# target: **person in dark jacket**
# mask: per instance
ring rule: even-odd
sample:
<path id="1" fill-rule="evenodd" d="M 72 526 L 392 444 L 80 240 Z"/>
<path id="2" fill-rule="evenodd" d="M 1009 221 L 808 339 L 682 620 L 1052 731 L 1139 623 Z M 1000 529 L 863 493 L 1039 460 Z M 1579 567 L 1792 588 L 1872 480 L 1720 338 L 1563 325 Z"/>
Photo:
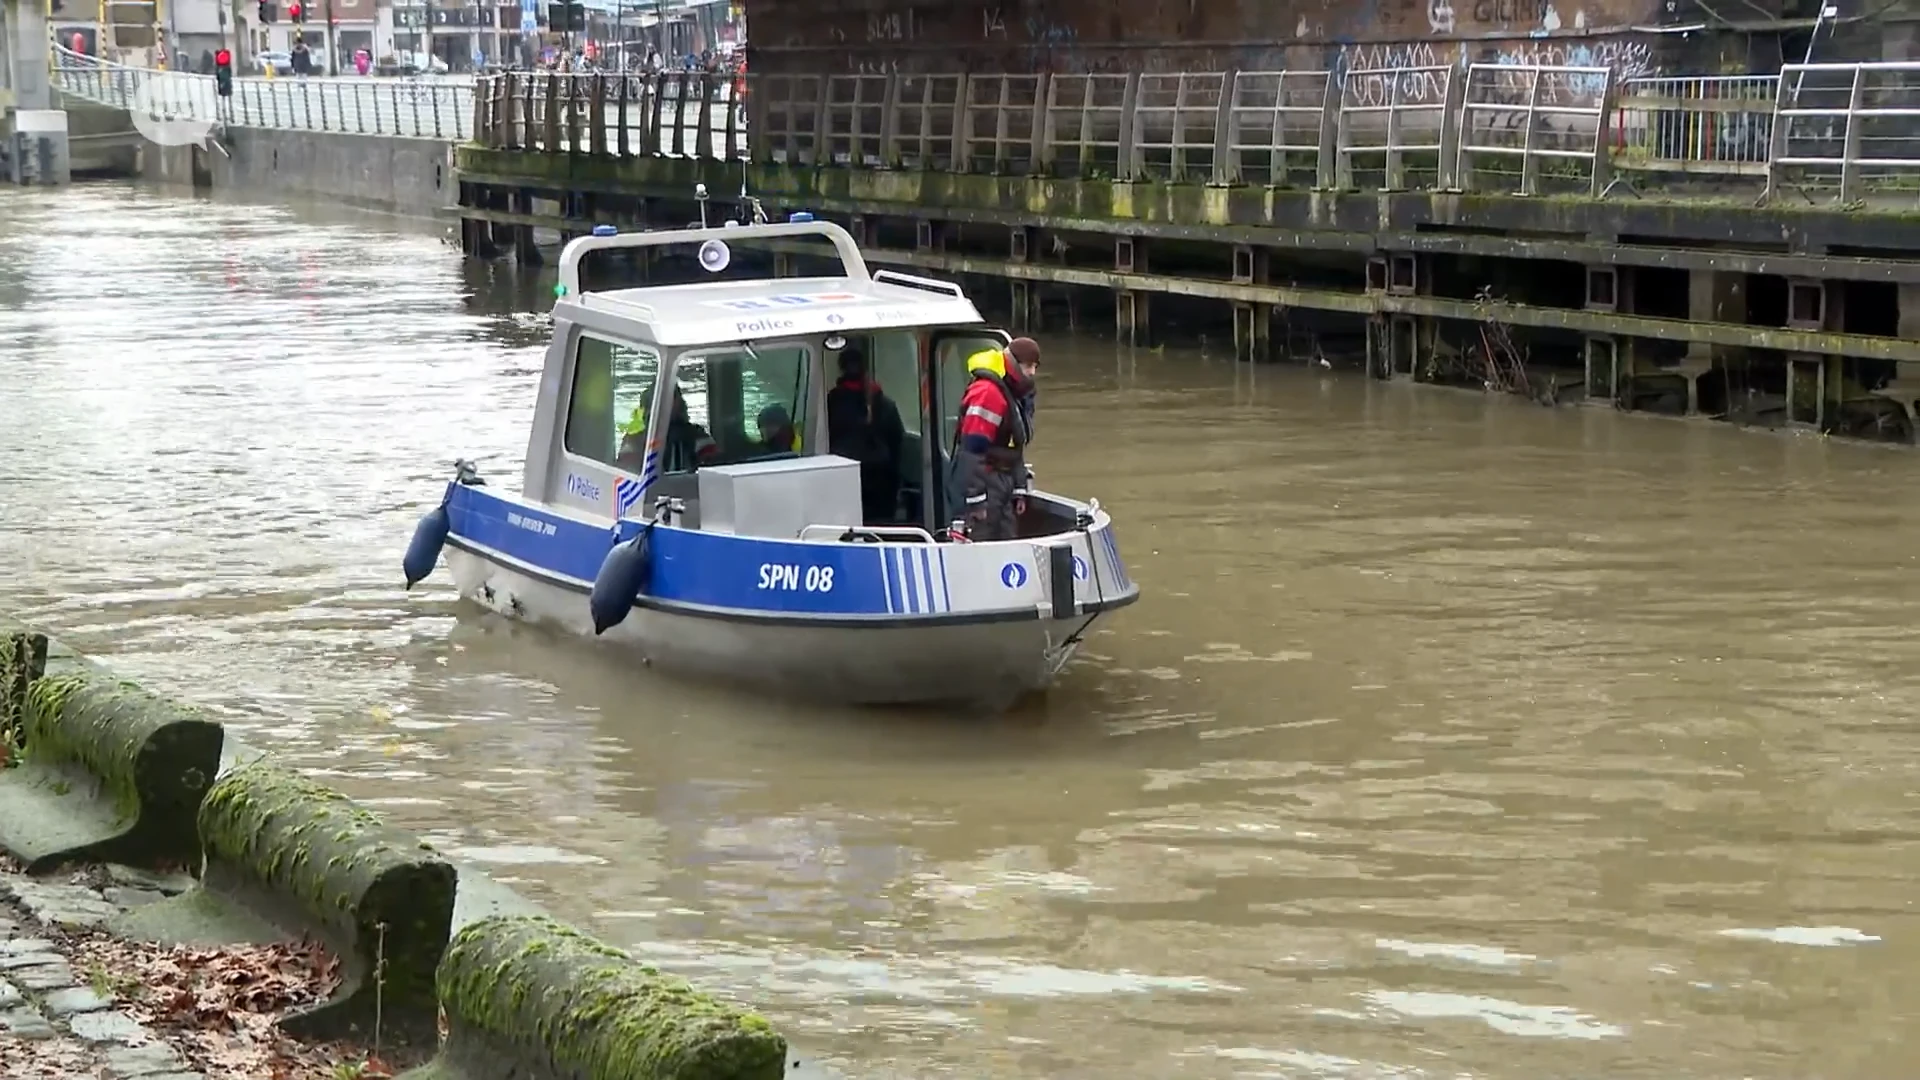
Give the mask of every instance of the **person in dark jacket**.
<path id="1" fill-rule="evenodd" d="M 827 396 L 829 452 L 861 463 L 863 517 L 869 523 L 880 524 L 894 521 L 898 514 L 904 429 L 899 410 L 870 375 L 865 355 L 855 347 L 842 350 L 839 359 L 841 377 Z"/>
<path id="2" fill-rule="evenodd" d="M 759 412 L 756 419 L 759 438 L 753 447 L 754 454 L 761 455 L 794 454 L 801 450 L 801 442 L 797 430 L 786 408 L 779 404 L 770 404 Z"/>
<path id="3" fill-rule="evenodd" d="M 290 63 L 295 75 L 304 78 L 312 73 L 312 62 L 311 53 L 303 38 L 297 38 L 290 53 Z"/>

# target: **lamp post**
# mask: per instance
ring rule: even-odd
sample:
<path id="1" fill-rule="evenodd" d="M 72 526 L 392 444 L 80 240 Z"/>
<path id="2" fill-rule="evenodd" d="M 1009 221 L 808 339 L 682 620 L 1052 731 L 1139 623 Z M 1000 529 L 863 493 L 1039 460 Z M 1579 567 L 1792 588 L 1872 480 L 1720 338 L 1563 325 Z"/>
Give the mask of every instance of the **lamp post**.
<path id="1" fill-rule="evenodd" d="M 326 56 L 327 75 L 340 75 L 340 61 L 338 53 L 338 33 L 335 0 L 326 0 L 325 11 L 324 47 Z"/>

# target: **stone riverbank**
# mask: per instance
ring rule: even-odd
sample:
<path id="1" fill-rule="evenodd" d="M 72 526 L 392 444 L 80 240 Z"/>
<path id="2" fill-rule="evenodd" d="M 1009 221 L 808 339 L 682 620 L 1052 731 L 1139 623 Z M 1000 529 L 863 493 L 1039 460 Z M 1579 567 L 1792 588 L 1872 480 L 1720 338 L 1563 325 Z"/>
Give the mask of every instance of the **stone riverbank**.
<path id="1" fill-rule="evenodd" d="M 6 1077 L 117 1080 L 341 1080 L 369 1080 L 392 1073 L 368 1047 L 298 1042 L 274 1026 L 284 1011 L 324 996 L 333 977 L 331 958 L 314 946 L 250 946 L 193 950 L 126 941 L 104 931 L 105 924 L 129 910 L 183 894 L 195 884 L 187 875 L 149 872 L 116 865 L 92 867 L 51 879 L 30 879 L 9 862 L 0 861 L 0 1057 Z"/>
<path id="2" fill-rule="evenodd" d="M 146 692 L 38 632 L 0 621 L 0 854 L 12 860 L 0 872 L 0 1075 L 138 1080 L 374 1080 L 418 1063 L 411 1080 L 770 1080 L 818 1078 L 765 1018 L 717 999 L 563 923 L 314 780 L 233 747 L 222 726 L 194 707 Z"/>

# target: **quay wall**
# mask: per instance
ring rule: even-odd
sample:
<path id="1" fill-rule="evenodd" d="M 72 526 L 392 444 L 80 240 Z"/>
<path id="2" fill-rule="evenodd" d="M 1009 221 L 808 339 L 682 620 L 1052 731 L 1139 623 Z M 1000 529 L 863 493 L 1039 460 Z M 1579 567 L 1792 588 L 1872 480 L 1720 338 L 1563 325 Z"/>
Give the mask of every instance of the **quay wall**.
<path id="1" fill-rule="evenodd" d="M 1565 191 L 1547 196 L 1491 191 L 1310 189 L 1209 183 L 1204 172 L 1180 178 L 1012 173 L 954 158 L 915 168 L 714 161 L 464 145 L 459 154 L 463 247 L 480 258 L 510 252 L 538 261 L 527 235 L 536 227 L 578 236 L 600 222 L 629 230 L 688 220 L 695 183 L 723 192 L 747 188 L 775 214 L 803 210 L 848 225 L 874 264 L 965 279 L 982 309 L 1014 331 L 1046 331 L 1049 317 L 1083 330 L 1111 312 L 1121 342 L 1148 345 L 1166 331 L 1230 334 L 1237 358 L 1348 366 L 1373 377 L 1508 391 L 1554 405 L 1583 404 L 1913 444 L 1920 427 L 1920 219 L 1901 210 L 1781 200 L 1758 206 L 1753 195 L 1678 194 L 1662 198 Z M 567 214 L 528 209 L 535 197 Z"/>
<path id="2" fill-rule="evenodd" d="M 261 931 L 321 941 L 341 962 L 343 981 L 326 1003 L 282 1018 L 281 1028 L 301 1038 L 345 1038 L 375 1030 L 434 1056 L 410 1080 L 608 1080 L 643 1076 L 663 1080 L 774 1080 L 819 1074 L 791 1057 L 787 1042 L 765 1019 L 714 999 L 575 928 L 562 924 L 470 869 L 457 868 L 419 838 L 396 829 L 343 795 L 232 747 L 222 727 L 195 708 L 144 692 L 41 632 L 0 619 L 0 848 L 37 876 L 105 860 L 152 872 L 193 868 L 198 879 L 189 892 L 119 913 L 104 928 L 121 937 L 174 943 L 255 940 Z"/>
<path id="3" fill-rule="evenodd" d="M 451 142 L 445 140 L 232 126 L 220 136 L 220 145 L 213 148 L 141 146 L 139 176 L 163 184 L 248 195 L 318 198 L 360 208 L 413 217 L 434 217 L 456 201 Z"/>

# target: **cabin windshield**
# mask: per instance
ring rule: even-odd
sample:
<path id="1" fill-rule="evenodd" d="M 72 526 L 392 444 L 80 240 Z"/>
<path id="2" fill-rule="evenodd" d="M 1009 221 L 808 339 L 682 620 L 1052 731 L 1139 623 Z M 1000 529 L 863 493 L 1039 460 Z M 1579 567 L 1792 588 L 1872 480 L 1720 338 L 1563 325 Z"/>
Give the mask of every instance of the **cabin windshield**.
<path id="1" fill-rule="evenodd" d="M 670 418 L 663 473 L 692 472 L 704 465 L 740 463 L 803 454 L 812 446 L 807 428 L 812 406 L 812 349 L 802 343 L 767 343 L 752 348 L 730 347 L 685 352 L 674 367 L 675 410 Z"/>

